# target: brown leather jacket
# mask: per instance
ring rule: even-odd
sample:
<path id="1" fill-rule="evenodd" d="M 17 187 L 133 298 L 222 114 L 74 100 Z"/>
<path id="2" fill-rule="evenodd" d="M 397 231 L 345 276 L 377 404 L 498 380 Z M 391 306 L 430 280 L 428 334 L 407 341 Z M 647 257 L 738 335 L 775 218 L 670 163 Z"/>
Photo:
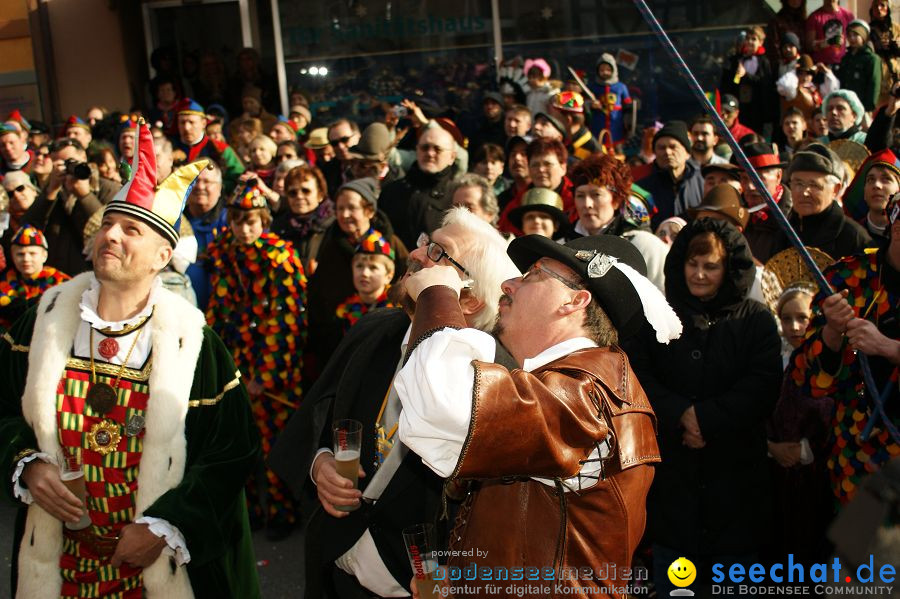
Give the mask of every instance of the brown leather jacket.
<path id="1" fill-rule="evenodd" d="M 488 596 L 483 584 L 508 586 L 510 581 L 486 581 L 483 568 L 505 568 L 511 576 L 514 568 L 553 568 L 556 572 L 553 582 L 520 580 L 516 585 L 536 584 L 536 592 L 523 596 L 558 597 L 557 584 L 566 587 L 593 586 L 590 597 L 624 597 L 623 587 L 629 584 L 632 555 L 644 531 L 646 519 L 645 499 L 653 477 L 652 463 L 660 461 L 655 428 L 655 416 L 624 352 L 617 347 L 581 349 L 531 372 L 475 361 L 475 385 L 470 427 L 453 478 L 475 481 L 458 515 L 450 541 L 451 556 L 447 565 L 465 569 L 475 563 L 479 569 L 476 581 L 465 578 L 453 584 L 482 588 L 474 596 Z M 449 316 L 449 303 L 435 299 L 446 294 L 428 289 L 419 296 L 412 336 L 417 342 L 441 323 L 459 326 L 459 320 Z M 599 480 L 583 479 L 583 490 L 564 492 L 529 477 L 564 479 L 576 476 L 594 448 L 605 441 L 609 432 L 610 454 L 602 463 Z M 583 568 L 592 568 L 593 578 L 584 580 Z M 424 317 L 427 308 L 433 318 Z"/>

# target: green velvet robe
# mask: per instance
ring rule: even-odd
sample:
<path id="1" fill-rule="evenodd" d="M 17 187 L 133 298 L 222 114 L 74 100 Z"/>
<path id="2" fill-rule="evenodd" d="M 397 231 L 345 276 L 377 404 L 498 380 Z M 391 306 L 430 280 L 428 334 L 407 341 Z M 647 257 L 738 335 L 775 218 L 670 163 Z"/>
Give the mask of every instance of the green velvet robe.
<path id="1" fill-rule="evenodd" d="M 256 599 L 260 595 L 243 490 L 246 479 L 259 460 L 259 435 L 252 418 L 248 398 L 230 355 L 215 333 L 205 326 L 202 313 L 166 290 L 157 302 L 152 320 L 152 366 L 144 448 L 139 469 L 135 519 L 143 515 L 165 519 L 182 532 L 192 559 L 181 568 L 164 555 L 143 571 L 147 597 L 169 599 L 192 597 Z M 90 279 L 87 273 L 48 292 L 37 307 L 27 312 L 0 341 L 0 441 L 0 459 L 10 475 L 22 450 L 35 449 L 54 455 L 58 448 L 54 393 L 80 321 L 78 302 Z M 17 524 L 13 586 L 19 597 L 58 597 L 61 580 L 57 561 L 62 545 L 61 523 L 35 504 L 29 507 L 21 504 Z M 6 493 L 12 498 L 12 484 L 6 482 Z"/>

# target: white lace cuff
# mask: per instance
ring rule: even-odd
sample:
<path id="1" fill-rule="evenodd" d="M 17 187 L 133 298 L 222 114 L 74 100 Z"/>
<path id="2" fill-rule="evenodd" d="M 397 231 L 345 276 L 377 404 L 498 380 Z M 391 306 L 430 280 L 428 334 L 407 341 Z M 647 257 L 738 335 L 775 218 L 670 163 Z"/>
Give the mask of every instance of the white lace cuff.
<path id="1" fill-rule="evenodd" d="M 11 481 L 13 483 L 14 497 L 21 500 L 25 504 L 29 505 L 34 502 L 29 490 L 21 485 L 20 478 L 24 470 L 25 465 L 37 458 L 49 463 L 53 463 L 53 458 L 48 454 L 40 452 L 35 452 L 19 460 L 14 471 Z"/>
<path id="2" fill-rule="evenodd" d="M 151 532 L 157 536 L 165 538 L 170 550 L 174 552 L 175 559 L 178 566 L 182 566 L 190 561 L 191 557 L 186 545 L 186 541 L 180 531 L 166 520 L 153 517 L 144 516 L 135 520 L 135 524 L 147 524 Z"/>

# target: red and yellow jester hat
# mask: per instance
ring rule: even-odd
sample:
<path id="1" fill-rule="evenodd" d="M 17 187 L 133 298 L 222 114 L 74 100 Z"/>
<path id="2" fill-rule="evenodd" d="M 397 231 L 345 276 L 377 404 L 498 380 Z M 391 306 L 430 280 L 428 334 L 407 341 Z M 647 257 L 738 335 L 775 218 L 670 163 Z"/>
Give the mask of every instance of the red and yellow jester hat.
<path id="1" fill-rule="evenodd" d="M 179 229 L 180 219 L 188 196 L 198 175 L 209 163 L 209 159 L 202 159 L 182 166 L 175 170 L 158 185 L 156 185 L 156 164 L 152 134 L 143 119 L 137 121 L 137 146 L 132 163 L 132 177 L 106 206 L 104 213 L 116 212 L 124 214 L 148 224 L 175 247 L 179 239 Z"/>

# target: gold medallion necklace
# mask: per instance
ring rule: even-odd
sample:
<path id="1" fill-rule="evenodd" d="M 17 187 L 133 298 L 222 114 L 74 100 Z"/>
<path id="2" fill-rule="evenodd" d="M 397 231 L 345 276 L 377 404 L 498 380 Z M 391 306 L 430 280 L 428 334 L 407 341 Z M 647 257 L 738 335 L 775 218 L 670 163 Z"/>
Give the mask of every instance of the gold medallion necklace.
<path id="1" fill-rule="evenodd" d="M 90 327 L 90 351 L 91 383 L 86 396 L 86 401 L 93 411 L 104 416 L 116 405 L 118 388 L 127 364 L 143 330 L 139 330 L 120 368 L 113 385 L 97 381 L 93 349 L 94 345 L 93 327 Z"/>

